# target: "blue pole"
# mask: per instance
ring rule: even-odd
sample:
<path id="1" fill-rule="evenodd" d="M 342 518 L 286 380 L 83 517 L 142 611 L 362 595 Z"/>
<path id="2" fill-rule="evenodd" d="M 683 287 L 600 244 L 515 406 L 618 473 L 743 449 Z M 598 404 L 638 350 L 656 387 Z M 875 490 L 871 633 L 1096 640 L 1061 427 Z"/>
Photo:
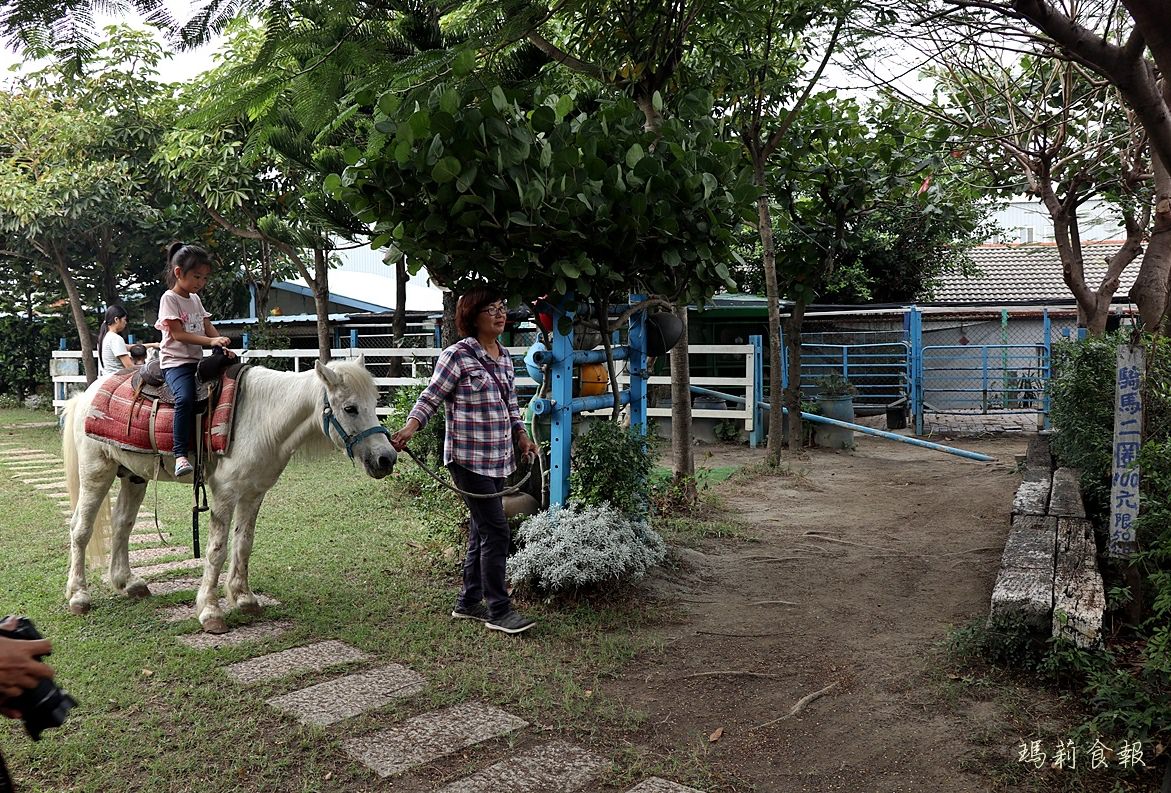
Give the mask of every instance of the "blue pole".
<path id="1" fill-rule="evenodd" d="M 758 447 L 764 438 L 764 412 L 760 405 L 763 401 L 763 350 L 762 337 L 758 335 L 751 335 L 748 340 L 753 347 L 753 360 L 754 382 L 753 391 L 754 419 L 753 428 L 749 436 L 750 445 L 753 449 Z"/>
<path id="2" fill-rule="evenodd" d="M 351 328 L 349 336 L 349 342 L 351 350 L 356 349 L 359 345 L 359 341 L 358 330 L 355 328 Z"/>
<path id="3" fill-rule="evenodd" d="M 242 335 L 242 346 L 244 350 L 250 349 L 250 333 L 246 331 Z"/>
<path id="4" fill-rule="evenodd" d="M 1052 374 L 1051 368 L 1052 364 L 1052 327 L 1048 307 L 1043 310 L 1043 339 L 1044 347 L 1043 351 L 1041 379 L 1042 383 L 1042 393 L 1041 398 L 1042 404 L 1041 429 L 1048 429 L 1050 425 L 1050 408 L 1049 385 Z"/>
<path id="5" fill-rule="evenodd" d="M 587 364 L 602 363 L 606 361 L 606 355 L 605 350 L 594 350 L 590 351 L 582 350 L 571 350 L 569 354 L 572 366 L 579 366 Z M 555 363 L 560 360 L 554 351 L 536 351 L 533 355 L 533 360 L 538 366 L 543 366 L 549 363 Z M 616 360 L 628 359 L 630 352 L 628 347 L 620 346 L 612 349 L 613 357 Z"/>
<path id="6" fill-rule="evenodd" d="M 815 414 L 801 412 L 802 419 L 815 423 L 829 425 L 929 449 L 983 462 L 995 462 L 996 458 L 979 453 L 948 446 L 848 422 L 838 420 Z M 689 389 L 694 393 L 716 396 L 742 404 L 746 401 L 739 397 L 692 385 Z M 771 405 L 764 403 L 760 406 L 769 410 Z M 783 412 L 788 413 L 787 408 L 782 408 Z"/>
<path id="7" fill-rule="evenodd" d="M 646 311 L 635 312 L 630 318 L 628 336 L 629 348 L 614 348 L 615 358 L 620 350 L 627 352 L 627 366 L 630 378 L 629 391 L 630 419 L 631 426 L 639 429 L 645 437 L 647 430 L 647 379 L 649 375 L 647 368 L 645 329 Z M 642 302 L 644 296 L 632 293 L 628 298 L 631 305 Z"/>
<path id="8" fill-rule="evenodd" d="M 910 308 L 911 352 L 912 357 L 911 368 L 911 377 L 912 409 L 914 417 L 916 435 L 922 435 L 924 431 L 924 417 L 923 368 L 924 370 L 923 351 L 922 316 L 917 306 Z"/>
<path id="9" fill-rule="evenodd" d="M 788 388 L 788 361 L 784 335 L 783 325 L 779 329 L 778 343 L 779 345 L 779 358 L 781 365 L 781 379 L 782 389 Z M 770 398 L 780 398 L 780 395 L 770 395 Z"/>
<path id="10" fill-rule="evenodd" d="M 982 376 L 982 412 L 987 412 L 988 406 L 988 389 L 989 385 L 988 378 L 988 349 L 987 345 L 981 345 Z"/>
<path id="11" fill-rule="evenodd" d="M 552 353 L 554 362 L 550 366 L 551 385 L 550 396 L 552 403 L 550 427 L 549 490 L 549 506 L 564 505 L 568 499 L 573 416 L 572 409 L 573 339 L 572 324 L 567 334 L 561 334 L 559 319 L 564 316 L 572 320 L 573 314 L 563 308 L 573 299 L 571 294 L 565 296 L 554 312 L 554 327 L 552 333 Z"/>

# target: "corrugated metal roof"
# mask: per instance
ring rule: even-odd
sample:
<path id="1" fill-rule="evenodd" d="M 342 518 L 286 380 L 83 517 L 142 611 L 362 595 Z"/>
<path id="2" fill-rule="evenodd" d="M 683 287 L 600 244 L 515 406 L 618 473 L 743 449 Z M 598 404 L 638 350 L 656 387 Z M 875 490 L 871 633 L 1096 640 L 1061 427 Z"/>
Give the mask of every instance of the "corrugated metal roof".
<path id="1" fill-rule="evenodd" d="M 1040 301 L 1073 302 L 1073 296 L 1063 280 L 1061 260 L 1056 245 L 1050 244 L 986 245 L 974 248 L 970 253 L 976 271 L 970 276 L 951 272 L 943 277 L 931 296 L 931 302 L 953 304 Z M 1082 243 L 1087 283 L 1096 288 L 1106 273 L 1106 261 L 1123 245 L 1118 240 L 1096 243 Z M 1120 286 L 1115 295 L 1115 301 L 1124 302 L 1139 270 L 1139 260 L 1135 259 L 1122 273 Z"/>

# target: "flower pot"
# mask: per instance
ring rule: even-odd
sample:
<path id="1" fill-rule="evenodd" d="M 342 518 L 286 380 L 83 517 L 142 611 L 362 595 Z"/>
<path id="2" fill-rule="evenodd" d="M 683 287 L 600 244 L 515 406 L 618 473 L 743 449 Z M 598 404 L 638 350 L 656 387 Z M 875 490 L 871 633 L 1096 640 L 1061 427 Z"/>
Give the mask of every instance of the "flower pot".
<path id="1" fill-rule="evenodd" d="M 828 425 L 816 424 L 814 431 L 814 442 L 816 446 L 834 449 L 854 449 L 853 430 Z M 821 415 L 829 418 L 852 423 L 855 417 L 854 412 L 853 397 L 849 395 L 841 396 L 818 396 L 817 401 Z"/>

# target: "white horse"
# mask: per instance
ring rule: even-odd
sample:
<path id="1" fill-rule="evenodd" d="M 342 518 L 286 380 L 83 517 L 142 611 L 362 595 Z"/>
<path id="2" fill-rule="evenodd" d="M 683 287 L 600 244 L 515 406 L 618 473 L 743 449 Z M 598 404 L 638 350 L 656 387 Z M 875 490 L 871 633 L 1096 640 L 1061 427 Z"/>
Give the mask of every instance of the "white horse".
<path id="1" fill-rule="evenodd" d="M 194 609 L 205 632 L 222 633 L 228 631 L 216 592 L 227 552 L 228 526 L 235 526 L 232 562 L 226 585 L 226 601 L 247 613 L 259 613 L 260 607 L 248 584 L 248 566 L 257 514 L 264 498 L 297 450 L 344 449 L 352 459 L 360 460 L 367 474 L 378 480 L 390 474 L 398 457 L 376 415 L 377 387 L 360 356 L 355 362 L 336 362 L 301 373 L 278 372 L 259 367 L 249 369 L 238 388 L 232 444 L 225 456 L 207 455 L 206 480 L 212 496 L 210 528 L 203 577 Z M 125 451 L 87 436 L 84 427 L 97 384 L 67 404 L 63 443 L 67 482 L 73 506 L 69 573 L 66 594 L 71 613 L 88 613 L 91 603 L 85 576 L 85 554 L 96 527 L 100 532 L 112 523 L 112 541 L 109 548 L 109 580 L 116 590 L 134 598 L 151 594 L 145 581 L 131 573 L 128 555 L 129 536 L 150 479 L 173 481 L 174 459 L 168 455 L 161 466 L 157 455 Z M 124 476 L 111 516 L 107 494 L 118 475 Z"/>

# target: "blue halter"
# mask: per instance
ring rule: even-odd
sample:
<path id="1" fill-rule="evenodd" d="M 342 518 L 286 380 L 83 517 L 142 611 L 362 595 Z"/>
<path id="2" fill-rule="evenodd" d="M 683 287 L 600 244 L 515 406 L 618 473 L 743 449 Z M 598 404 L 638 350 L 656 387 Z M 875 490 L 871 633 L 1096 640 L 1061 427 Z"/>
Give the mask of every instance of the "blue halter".
<path id="1" fill-rule="evenodd" d="M 335 415 L 329 402 L 327 393 L 323 390 L 322 430 L 325 435 L 329 439 L 331 425 L 345 444 L 345 448 L 350 460 L 354 459 L 353 447 L 368 436 L 379 434 L 383 434 L 389 439 L 392 435 L 384 426 L 378 425 L 365 430 L 353 436 L 349 435 Z"/>

